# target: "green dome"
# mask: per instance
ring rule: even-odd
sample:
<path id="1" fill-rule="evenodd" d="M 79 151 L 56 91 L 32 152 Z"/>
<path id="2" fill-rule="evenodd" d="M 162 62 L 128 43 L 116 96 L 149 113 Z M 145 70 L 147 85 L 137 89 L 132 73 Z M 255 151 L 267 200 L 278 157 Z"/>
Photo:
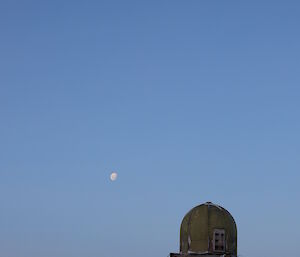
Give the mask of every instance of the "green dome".
<path id="1" fill-rule="evenodd" d="M 225 254 L 229 256 L 237 256 L 237 229 L 235 221 L 229 212 L 225 209 L 208 201 L 207 203 L 195 207 L 186 214 L 181 224 L 180 235 L 180 252 L 185 254 L 189 253 L 222 255 Z"/>

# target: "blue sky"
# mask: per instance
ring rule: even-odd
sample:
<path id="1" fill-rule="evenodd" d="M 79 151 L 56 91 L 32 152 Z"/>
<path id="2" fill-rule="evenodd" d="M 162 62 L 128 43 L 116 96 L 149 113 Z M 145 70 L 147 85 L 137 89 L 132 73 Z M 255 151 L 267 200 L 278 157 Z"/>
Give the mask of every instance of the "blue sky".
<path id="1" fill-rule="evenodd" d="M 300 55 L 299 17 L 300 5 L 297 1 L 34 1 L 1 1 L 0 6 L 0 238 L 0 257 L 90 257 L 103 256 L 160 257 L 179 250 L 179 224 L 187 211 L 196 205 L 210 200 L 227 208 L 235 218 L 238 226 L 238 254 L 244 257 L 255 257 L 296 255 L 299 238 L 300 123 L 299 119 L 300 101 L 299 59 Z M 110 182 L 109 174 L 116 170 L 119 175 L 117 182 Z"/>

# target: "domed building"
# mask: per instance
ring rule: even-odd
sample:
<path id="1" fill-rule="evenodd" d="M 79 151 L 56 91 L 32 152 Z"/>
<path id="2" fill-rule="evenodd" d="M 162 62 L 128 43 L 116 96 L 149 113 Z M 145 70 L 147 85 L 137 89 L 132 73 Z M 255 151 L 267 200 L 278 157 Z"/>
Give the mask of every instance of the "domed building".
<path id="1" fill-rule="evenodd" d="M 180 231 L 180 253 L 171 253 L 169 257 L 196 256 L 194 255 L 209 256 L 211 257 L 216 256 L 237 257 L 237 229 L 235 221 L 229 212 L 222 207 L 210 202 L 205 203 L 195 207 L 186 214 L 182 221 Z"/>

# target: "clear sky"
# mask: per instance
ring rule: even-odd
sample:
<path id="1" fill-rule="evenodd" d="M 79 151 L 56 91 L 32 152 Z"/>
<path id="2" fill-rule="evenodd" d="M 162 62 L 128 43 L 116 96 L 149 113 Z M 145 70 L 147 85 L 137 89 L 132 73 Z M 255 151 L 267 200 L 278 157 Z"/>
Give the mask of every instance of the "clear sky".
<path id="1" fill-rule="evenodd" d="M 165 257 L 179 248 L 179 227 L 184 214 L 197 204 L 209 201 L 222 205 L 232 213 L 238 225 L 238 253 L 243 257 L 278 257 L 299 255 L 300 223 L 299 219 L 300 115 L 300 5 L 299 1 L 214 1 L 210 0 L 170 1 L 62 1 L 27 1 L 1 0 L 0 6 L 0 257 Z M 108 177 L 113 170 L 119 173 L 118 179 L 112 183 Z"/>

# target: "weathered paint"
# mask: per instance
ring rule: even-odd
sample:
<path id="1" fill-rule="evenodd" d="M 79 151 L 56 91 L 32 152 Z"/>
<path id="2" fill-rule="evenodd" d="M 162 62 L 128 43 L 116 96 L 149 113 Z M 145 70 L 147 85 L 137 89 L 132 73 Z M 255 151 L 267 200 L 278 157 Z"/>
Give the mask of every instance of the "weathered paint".
<path id="1" fill-rule="evenodd" d="M 182 222 L 180 232 L 180 253 L 185 254 L 191 253 L 200 254 L 211 254 L 220 255 L 237 256 L 237 231 L 236 224 L 233 218 L 229 212 L 225 209 L 217 205 L 208 202 L 198 206 L 189 211 L 185 216 Z M 213 246 L 213 234 L 215 229 L 225 230 L 225 243 L 226 243 L 224 251 L 214 251 Z"/>

